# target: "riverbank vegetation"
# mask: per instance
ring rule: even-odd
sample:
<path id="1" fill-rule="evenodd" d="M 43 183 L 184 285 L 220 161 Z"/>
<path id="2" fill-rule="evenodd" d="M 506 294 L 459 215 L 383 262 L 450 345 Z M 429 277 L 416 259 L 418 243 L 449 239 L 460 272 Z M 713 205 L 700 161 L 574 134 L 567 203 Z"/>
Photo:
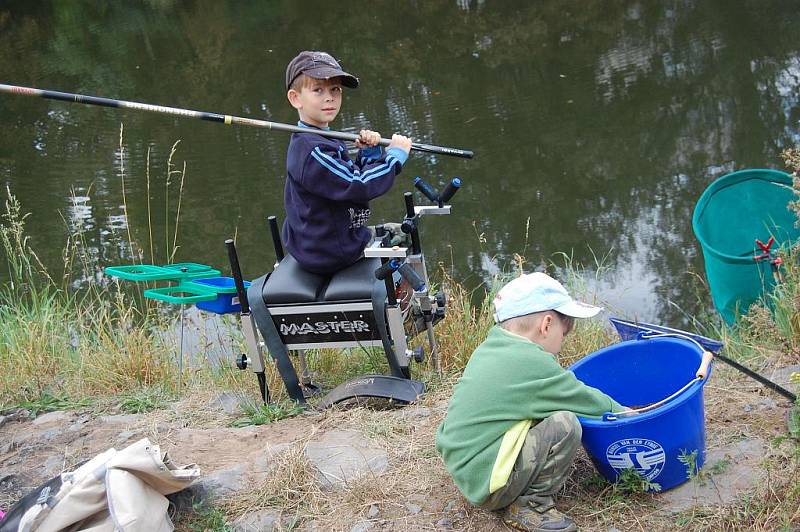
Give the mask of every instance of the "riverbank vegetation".
<path id="1" fill-rule="evenodd" d="M 38 259 L 25 230 L 26 213 L 11 190 L 6 190 L 0 235 L 10 278 L 0 292 L 0 409 L 25 408 L 34 415 L 47 410 L 82 409 L 97 412 L 140 412 L 164 410 L 181 398 L 205 406 L 210 392 L 231 391 L 239 397 L 242 411 L 229 426 L 269 423 L 300 412 L 290 406 L 261 408 L 253 374 L 236 370 L 231 360 L 211 365 L 198 356 L 177 379 L 175 315 L 143 299 L 141 286 L 129 289 L 100 275 L 87 253 L 80 233 L 71 235 L 64 250 L 64 271 L 57 274 L 46 269 Z M 702 507 L 665 518 L 652 514 L 653 494 L 643 493 L 634 481 L 611 486 L 598 476 L 585 456 L 577 462 L 577 472 L 562 493 L 572 506 L 564 509 L 591 529 L 607 529 L 610 523 L 621 529 L 656 528 L 665 522 L 695 530 L 790 530 L 800 522 L 800 446 L 790 420 L 748 416 L 753 400 L 733 390 L 760 388 L 729 368 L 718 364 L 706 398 L 707 417 L 714 430 L 708 441 L 716 446 L 750 436 L 764 438 L 763 483 L 743 496 L 740 504 L 718 507 Z M 696 318 L 696 331 L 723 340 L 727 355 L 759 371 L 800 364 L 800 272 L 797 250 L 788 250 L 784 260 L 784 283 L 761 305 L 756 305 L 731 328 L 712 315 Z M 484 339 L 493 322 L 489 294 L 507 277 L 527 268 L 521 258 L 502 275 L 472 292 L 448 276 L 444 267 L 435 276 L 449 298 L 447 317 L 436 329 L 443 375 L 436 374 L 429 360 L 415 367 L 415 377 L 426 382 L 429 391 L 423 405 L 444 405 L 471 352 Z M 260 505 L 315 517 L 342 507 L 330 494 L 315 488 L 299 447 L 294 446 L 278 461 L 278 475 L 248 497 L 220 503 L 220 508 L 205 508 L 180 526 L 203 528 L 202 516 L 213 516 L 213 529 L 225 530 L 226 521 Z M 398 491 L 432 487 L 431 469 L 441 469 L 432 446 L 433 429 L 414 435 L 362 408 L 351 413 L 333 412 L 331 424 L 352 422 L 355 417 L 372 433 L 391 442 L 401 453 L 415 449 L 408 467 L 391 481 Z M 329 349 L 308 354 L 313 375 L 328 388 L 357 374 L 385 371 L 383 356 L 368 350 L 352 350 L 347 357 Z M 564 365 L 617 340 L 600 320 L 586 320 L 568 338 L 561 357 Z M 563 257 L 551 268 L 585 299 L 598 302 L 586 284 L 584 270 Z M 268 385 L 278 405 L 286 405 L 284 387 L 272 363 L 267 368 Z M 344 499 L 355 516 L 373 504 L 365 493 L 350 492 Z M 179 209 L 173 233 L 166 235 L 168 255 L 175 258 Z M 95 281 L 71 289 L 74 270 Z M 800 168 L 800 155 L 788 151 L 787 163 L 796 175 Z M 721 461 L 706 467 L 725 467 Z M 702 470 L 694 482 L 703 482 Z M 420 444 L 420 435 L 431 439 Z"/>
<path id="2" fill-rule="evenodd" d="M 216 367 L 207 364 L 186 368 L 182 379 L 177 378 L 175 334 L 169 334 L 180 317 L 160 309 L 142 296 L 143 290 L 152 286 L 139 283 L 120 284 L 98 274 L 84 253 L 80 234 L 72 235 L 64 252 L 65 269 L 57 275 L 48 271 L 38 259 L 25 232 L 26 213 L 12 192 L 7 189 L 0 236 L 11 278 L 0 290 L 0 369 L 5 377 L 0 383 L 0 408 L 25 405 L 36 410 L 61 409 L 93 402 L 99 409 L 117 400 L 127 410 L 147 409 L 179 394 L 175 384 L 181 380 L 184 387 L 206 388 L 210 385 L 254 393 L 251 374 L 231 369 L 232 359 Z M 437 277 L 448 295 L 448 316 L 436 329 L 444 379 L 433 371 L 429 361 L 417 369 L 418 376 L 430 386 L 448 386 L 448 376 L 457 375 L 493 324 L 490 300 L 485 295 L 493 289 L 492 283 L 478 288 L 479 295 L 451 279 L 442 268 Z M 352 350 L 345 358 L 336 350 L 323 349 L 308 353 L 309 364 L 325 386 L 330 387 L 359 374 L 388 371 L 383 355 L 372 350 Z M 584 354 L 612 342 L 612 336 L 601 324 L 593 322 L 584 325 L 565 347 L 565 359 L 568 364 Z M 278 402 L 286 398 L 282 382 L 273 365 L 267 367 L 268 386 Z M 72 279 L 69 267 L 81 263 L 84 278 L 97 279 L 78 290 L 70 289 Z M 560 271 L 574 283 L 581 283 L 581 272 L 566 261 Z M 494 286 L 524 267 L 519 261 L 507 275 L 494 279 Z M 418 342 L 425 340 L 423 334 L 416 337 Z"/>

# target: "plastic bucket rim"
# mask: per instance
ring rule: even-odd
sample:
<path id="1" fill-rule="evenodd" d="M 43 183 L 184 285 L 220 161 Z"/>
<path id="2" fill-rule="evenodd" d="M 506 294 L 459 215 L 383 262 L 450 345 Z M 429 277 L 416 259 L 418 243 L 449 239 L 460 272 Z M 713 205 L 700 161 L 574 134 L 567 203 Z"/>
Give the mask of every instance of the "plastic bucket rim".
<path id="1" fill-rule="evenodd" d="M 744 169 L 729 173 L 719 177 L 706 188 L 696 203 L 692 218 L 692 228 L 695 236 L 700 243 L 703 252 L 708 252 L 712 255 L 728 263 L 737 264 L 749 264 L 753 263 L 752 257 L 743 257 L 726 254 L 709 245 L 699 229 L 698 222 L 711 198 L 719 191 L 747 180 L 755 179 L 781 183 L 791 185 L 792 181 L 789 174 L 781 170 L 764 168 L 756 168 L 754 169 Z M 779 181 L 766 178 L 765 174 L 783 178 Z"/>
<path id="2" fill-rule="evenodd" d="M 204 277 L 190 280 L 190 282 L 199 285 L 204 289 L 213 291 L 218 294 L 228 295 L 237 293 L 237 290 L 234 277 L 220 276 L 215 276 L 213 277 Z M 234 283 L 229 285 L 222 285 L 206 282 L 214 279 L 222 279 L 234 281 Z M 243 285 L 245 289 L 249 288 L 251 281 L 243 280 Z"/>
<path id="3" fill-rule="evenodd" d="M 589 418 L 577 416 L 582 426 L 594 428 L 612 428 L 624 426 L 628 426 L 648 421 L 654 418 L 668 413 L 680 407 L 693 398 L 695 394 L 700 393 L 708 379 L 708 375 L 705 379 L 695 381 L 693 385 L 689 387 L 682 393 L 667 403 L 650 411 L 634 415 L 622 417 L 612 420 Z"/>
<path id="4" fill-rule="evenodd" d="M 577 416 L 582 426 L 594 428 L 611 428 L 630 425 L 650 420 L 659 415 L 666 414 L 683 405 L 693 398 L 695 394 L 700 393 L 713 372 L 713 363 L 705 378 L 701 380 L 697 380 L 682 393 L 667 403 L 650 411 L 635 415 L 622 417 L 612 420 L 597 419 Z M 676 337 L 658 337 L 629 340 L 616 343 L 594 352 L 570 366 L 569 370 L 574 372 L 574 368 L 599 356 L 612 349 L 622 346 L 633 345 L 642 342 L 652 342 L 661 343 L 665 342 L 676 343 L 690 347 L 697 352 L 702 360 L 702 350 L 695 344 L 688 340 Z"/>

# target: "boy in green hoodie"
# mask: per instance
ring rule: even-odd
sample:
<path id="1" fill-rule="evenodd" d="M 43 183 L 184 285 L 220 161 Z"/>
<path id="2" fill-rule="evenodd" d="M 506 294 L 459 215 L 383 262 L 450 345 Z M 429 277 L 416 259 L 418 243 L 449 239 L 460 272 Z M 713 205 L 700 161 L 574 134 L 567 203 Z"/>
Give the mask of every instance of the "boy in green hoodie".
<path id="1" fill-rule="evenodd" d="M 532 273 L 516 278 L 501 289 L 493 300 L 496 322 L 485 341 L 475 350 L 453 392 L 446 416 L 437 431 L 436 446 L 457 487 L 471 503 L 486 509 L 501 511 L 505 523 L 521 530 L 570 532 L 577 530 L 575 523 L 556 509 L 553 496 L 565 482 L 581 439 L 581 427 L 576 416 L 598 417 L 607 412 L 618 412 L 626 409 L 606 394 L 579 381 L 573 373 L 562 368 L 556 358 L 564 338 L 571 331 L 575 318 L 591 318 L 603 309 L 575 301 L 558 281 L 542 273 Z"/>

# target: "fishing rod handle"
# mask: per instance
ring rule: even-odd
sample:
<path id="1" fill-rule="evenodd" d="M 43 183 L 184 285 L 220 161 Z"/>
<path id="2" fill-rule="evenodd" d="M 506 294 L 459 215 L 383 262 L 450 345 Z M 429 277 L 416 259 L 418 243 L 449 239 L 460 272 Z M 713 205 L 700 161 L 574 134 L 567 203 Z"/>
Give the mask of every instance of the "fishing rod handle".
<path id="1" fill-rule="evenodd" d="M 249 314 L 250 310 L 246 292 L 239 264 L 238 257 L 233 239 L 226 239 L 225 243 L 228 253 L 230 265 L 241 307 L 241 314 Z"/>
<path id="2" fill-rule="evenodd" d="M 411 150 L 420 152 L 452 156 L 461 158 L 472 159 L 474 156 L 474 151 L 470 150 L 432 145 L 431 144 L 417 143 L 412 142 Z M 314 132 L 326 137 L 355 142 L 360 136 L 355 134 L 328 130 L 314 131 Z M 387 148 L 391 144 L 391 139 L 383 138 L 376 144 Z"/>
<path id="3" fill-rule="evenodd" d="M 452 156 L 461 158 L 472 159 L 474 156 L 474 151 L 470 150 L 432 145 L 412 142 L 411 150 L 420 152 Z M 335 131 L 325 130 L 315 132 L 323 136 L 354 142 L 359 138 L 359 135 Z M 391 144 L 391 139 L 381 138 L 377 145 L 387 147 Z"/>
<path id="4" fill-rule="evenodd" d="M 720 360 L 757 381 L 767 387 L 793 402 L 797 401 L 797 395 L 761 375 L 732 359 L 719 353 L 716 353 L 716 357 Z"/>
<path id="5" fill-rule="evenodd" d="M 474 152 L 470 150 L 465 150 L 456 148 L 444 147 L 426 144 L 416 143 L 412 143 L 411 149 L 417 151 L 428 153 L 447 155 L 453 156 L 461 158 L 472 159 L 474 156 Z"/>

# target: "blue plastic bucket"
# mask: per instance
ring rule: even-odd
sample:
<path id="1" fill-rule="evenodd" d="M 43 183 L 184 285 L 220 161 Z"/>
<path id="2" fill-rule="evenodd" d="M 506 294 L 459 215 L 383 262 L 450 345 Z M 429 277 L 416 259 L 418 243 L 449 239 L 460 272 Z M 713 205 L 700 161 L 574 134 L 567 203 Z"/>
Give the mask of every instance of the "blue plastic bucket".
<path id="1" fill-rule="evenodd" d="M 691 341 L 666 337 L 621 342 L 591 354 L 569 367 L 579 380 L 606 393 L 625 406 L 638 407 L 663 402 L 660 406 L 654 406 L 635 415 L 622 416 L 609 413 L 601 419 L 578 418 L 583 428 L 582 443 L 599 472 L 611 482 L 615 482 L 623 470 L 633 468 L 643 477 L 663 490 L 668 490 L 686 481 L 703 466 L 705 458 L 705 437 L 703 387 L 711 372 L 710 366 L 704 378 L 697 378 L 697 373 L 703 361 L 703 350 Z"/>
<path id="2" fill-rule="evenodd" d="M 191 282 L 218 294 L 215 300 L 199 302 L 194 305 L 199 309 L 219 314 L 236 313 L 241 312 L 241 307 L 236 290 L 235 280 L 230 277 L 214 277 L 210 278 L 193 279 Z M 250 285 L 250 281 L 243 281 L 245 291 Z"/>

